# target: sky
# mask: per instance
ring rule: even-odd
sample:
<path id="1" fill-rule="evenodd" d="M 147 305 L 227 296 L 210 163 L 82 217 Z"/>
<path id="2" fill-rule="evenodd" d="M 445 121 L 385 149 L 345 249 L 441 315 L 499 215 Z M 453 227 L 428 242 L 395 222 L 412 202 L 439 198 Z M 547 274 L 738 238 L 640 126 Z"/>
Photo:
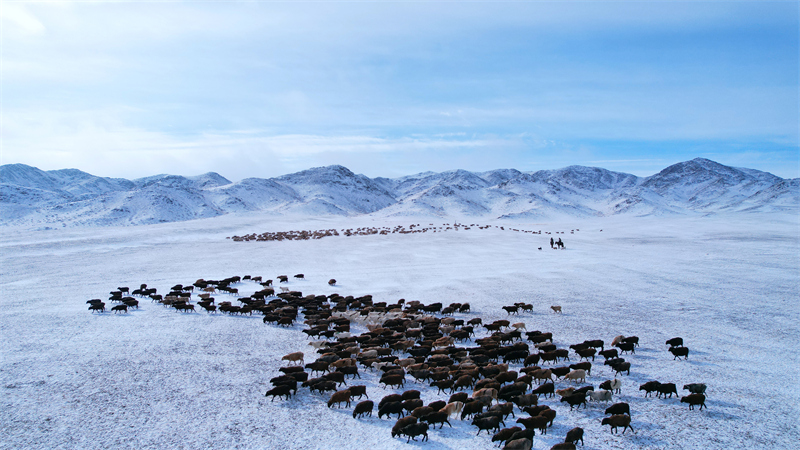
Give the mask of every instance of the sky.
<path id="1" fill-rule="evenodd" d="M 647 177 L 674 163 L 702 156 L 730 166 L 754 168 L 786 178 L 800 177 L 800 2 L 626 2 L 402 2 L 336 1 L 248 2 L 58 2 L 13 2 L 0 2 L 0 164 L 23 163 L 45 170 L 75 168 L 100 176 L 135 178 L 163 173 L 191 176 L 214 171 L 233 181 L 249 177 L 266 178 L 336 163 L 371 177 L 397 177 L 426 171 L 514 169 L 532 171 L 584 164 Z"/>

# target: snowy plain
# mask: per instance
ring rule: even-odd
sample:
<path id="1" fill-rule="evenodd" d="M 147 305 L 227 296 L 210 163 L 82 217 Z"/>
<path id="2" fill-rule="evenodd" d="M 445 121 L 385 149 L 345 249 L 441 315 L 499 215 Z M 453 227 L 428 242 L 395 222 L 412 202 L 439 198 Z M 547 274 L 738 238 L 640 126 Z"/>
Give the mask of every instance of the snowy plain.
<path id="1" fill-rule="evenodd" d="M 138 287 L 142 282 L 165 293 L 174 284 L 246 274 L 274 278 L 279 274 L 305 273 L 306 280 L 290 280 L 288 286 L 305 294 L 373 295 L 375 301 L 470 302 L 473 311 L 457 318 L 483 317 L 484 322 L 507 317 L 501 306 L 519 302 L 533 303 L 535 311 L 519 315 L 529 330 L 551 331 L 559 349 L 587 339 L 611 340 L 615 335 L 640 336 L 630 375 L 622 375 L 622 393 L 613 399 L 631 404 L 633 433 L 613 434 L 599 424 L 607 404 L 590 403 L 587 409 L 571 411 L 555 398 L 540 400 L 557 411 L 554 427 L 534 440 L 534 449 L 548 449 L 576 425 L 585 429 L 585 449 L 792 449 L 800 444 L 800 358 L 796 350 L 800 327 L 800 221 L 796 214 L 742 214 L 705 216 L 576 218 L 549 222 L 518 222 L 463 219 L 492 228 L 402 235 L 342 236 L 306 241 L 234 242 L 226 237 L 260 232 L 443 223 L 442 218 L 294 218 L 232 214 L 209 219 L 131 227 L 82 228 L 36 231 L 6 227 L 0 235 L 0 327 L 3 344 L 0 354 L 0 448 L 51 449 L 165 448 L 322 449 L 490 449 L 492 437 L 459 420 L 452 420 L 453 427 L 429 431 L 430 442 L 410 442 L 389 436 L 394 419 L 352 419 L 352 408 L 328 409 L 327 398 L 302 389 L 289 401 L 263 397 L 271 378 L 279 375 L 280 356 L 300 350 L 312 361 L 301 321 L 288 329 L 262 323 L 261 317 L 177 312 L 141 298 L 141 307 L 126 314 L 91 314 L 84 301 L 104 297 L 118 286 Z M 707 410 L 691 411 L 677 399 L 644 398 L 637 386 L 649 380 L 675 383 L 679 390 L 685 383 L 707 383 Z M 375 372 L 361 371 L 370 399 L 376 401 L 395 390 L 381 388 Z M 691 352 L 687 361 L 674 361 L 664 341 L 681 335 Z M 596 386 L 614 374 L 598 357 L 587 382 Z M 405 389 L 422 389 L 425 402 L 449 397 L 411 381 Z M 560 231 L 567 250 L 550 250 L 546 232 Z M 244 281 L 237 286 L 244 295 L 261 287 Z M 552 314 L 549 305 L 562 305 L 564 314 Z M 539 236 L 508 229 L 543 230 Z M 338 279 L 338 286 L 327 286 L 329 278 Z"/>

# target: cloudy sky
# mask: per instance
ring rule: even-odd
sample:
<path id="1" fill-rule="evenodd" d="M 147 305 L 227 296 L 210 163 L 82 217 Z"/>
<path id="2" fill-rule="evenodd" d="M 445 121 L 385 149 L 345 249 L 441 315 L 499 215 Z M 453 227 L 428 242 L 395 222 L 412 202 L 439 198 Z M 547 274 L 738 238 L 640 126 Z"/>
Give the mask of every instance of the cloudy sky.
<path id="1" fill-rule="evenodd" d="M 246 2 L 2 2 L 2 24 L 2 129 L 1 164 L 24 163 L 44 169 L 77 168 L 96 175 L 133 178 L 161 173 L 194 175 L 213 170 L 232 180 L 275 176 L 317 166 L 340 164 L 364 175 L 393 177 L 430 170 L 553 169 L 575 164 L 601 167 L 647 177 L 676 162 L 703 156 L 725 164 L 768 171 L 783 177 L 800 177 L 799 7 L 797 2 Z"/>

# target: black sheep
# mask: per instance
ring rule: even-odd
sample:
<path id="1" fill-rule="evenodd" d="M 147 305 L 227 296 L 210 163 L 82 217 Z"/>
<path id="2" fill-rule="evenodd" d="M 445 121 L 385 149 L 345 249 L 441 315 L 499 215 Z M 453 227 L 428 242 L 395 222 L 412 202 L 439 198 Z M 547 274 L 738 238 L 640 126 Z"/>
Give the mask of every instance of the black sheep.
<path id="1" fill-rule="evenodd" d="M 420 420 L 426 422 L 435 427 L 436 422 L 441 424 L 440 428 L 443 428 L 443 426 L 446 422 L 451 428 L 452 426 L 448 419 L 448 415 L 446 412 L 439 411 L 433 412 L 422 417 Z"/>
<path id="2" fill-rule="evenodd" d="M 359 417 L 363 417 L 365 415 L 369 415 L 371 418 L 372 411 L 374 407 L 374 403 L 370 400 L 366 400 L 358 403 L 355 407 L 353 414 L 353 418 Z"/>
<path id="3" fill-rule="evenodd" d="M 402 416 L 403 410 L 403 406 L 401 402 L 389 402 L 379 407 L 379 411 L 378 414 L 381 419 L 383 415 L 387 415 L 387 417 L 391 417 L 392 414 L 398 414 L 398 419 Z"/>
<path id="4" fill-rule="evenodd" d="M 661 385 L 661 383 L 657 381 L 650 381 L 641 385 L 639 389 L 640 391 L 644 390 L 645 392 L 645 397 L 650 396 L 648 395 L 652 392 L 658 392 L 659 388 Z"/>
<path id="5" fill-rule="evenodd" d="M 515 426 L 510 428 L 504 428 L 493 435 L 492 442 L 501 442 L 500 446 L 504 442 L 509 441 L 512 435 L 517 432 L 522 431 L 520 427 Z"/>
<path id="6" fill-rule="evenodd" d="M 612 405 L 605 410 L 605 414 L 617 415 L 622 414 L 626 414 L 630 415 L 630 408 L 628 403 L 620 402 L 622 403 L 616 403 Z"/>
<path id="7" fill-rule="evenodd" d="M 408 436 L 407 443 L 411 440 L 415 440 L 415 436 L 423 435 L 422 441 L 428 440 L 428 436 L 427 432 L 430 426 L 426 423 L 422 422 L 420 423 L 415 423 L 407 426 L 402 429 L 400 433 L 404 435 Z"/>
<path id="8" fill-rule="evenodd" d="M 582 403 L 586 409 L 587 405 L 585 394 L 581 393 L 577 394 L 573 394 L 568 396 L 562 397 L 561 402 L 569 403 L 571 411 L 575 405 L 579 408 Z"/>
<path id="9" fill-rule="evenodd" d="M 678 347 L 683 346 L 683 339 L 679 337 L 676 337 L 666 341 L 666 345 L 668 345 L 671 347 Z"/>
<path id="10" fill-rule="evenodd" d="M 670 399 L 673 393 L 678 396 L 676 385 L 673 383 L 662 383 L 658 388 L 658 392 L 657 397 L 661 397 L 663 394 L 666 399 L 668 394 Z"/>
<path id="11" fill-rule="evenodd" d="M 499 432 L 501 420 L 500 416 L 492 416 L 488 417 L 482 418 L 477 418 L 473 419 L 472 424 L 478 427 L 478 436 L 481 430 L 487 430 L 487 435 L 489 432 L 489 430 L 498 430 Z"/>
<path id="12" fill-rule="evenodd" d="M 689 409 L 692 410 L 694 405 L 700 405 L 700 411 L 703 407 L 707 407 L 704 402 L 706 397 L 702 394 L 689 394 L 689 395 L 681 398 L 681 403 L 689 403 Z"/>
<path id="13" fill-rule="evenodd" d="M 673 361 L 674 360 L 682 356 L 685 357 L 685 360 L 688 360 L 689 349 L 686 347 L 672 347 L 668 350 L 674 355 Z"/>

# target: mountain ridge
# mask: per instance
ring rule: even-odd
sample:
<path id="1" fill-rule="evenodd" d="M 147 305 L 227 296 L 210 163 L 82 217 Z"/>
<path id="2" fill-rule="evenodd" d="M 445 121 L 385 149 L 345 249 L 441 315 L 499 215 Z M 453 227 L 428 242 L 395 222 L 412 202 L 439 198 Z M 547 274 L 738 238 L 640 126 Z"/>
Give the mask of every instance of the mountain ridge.
<path id="1" fill-rule="evenodd" d="M 248 178 L 234 183 L 214 171 L 191 177 L 163 174 L 134 179 L 100 177 L 75 169 L 45 171 L 22 164 L 0 165 L 0 225 L 45 226 L 78 226 L 136 225 L 197 219 L 242 212 L 263 211 L 277 214 L 395 217 L 405 216 L 476 217 L 499 219 L 542 219 L 565 216 L 606 216 L 624 214 L 639 216 L 671 214 L 800 211 L 800 179 L 785 179 L 754 169 L 730 167 L 702 157 L 670 165 L 652 176 L 642 177 L 596 167 L 576 166 L 530 172 L 508 169 L 474 172 L 459 169 L 442 172 L 427 172 L 396 178 L 370 178 L 340 165 L 317 167 L 268 179 Z"/>

